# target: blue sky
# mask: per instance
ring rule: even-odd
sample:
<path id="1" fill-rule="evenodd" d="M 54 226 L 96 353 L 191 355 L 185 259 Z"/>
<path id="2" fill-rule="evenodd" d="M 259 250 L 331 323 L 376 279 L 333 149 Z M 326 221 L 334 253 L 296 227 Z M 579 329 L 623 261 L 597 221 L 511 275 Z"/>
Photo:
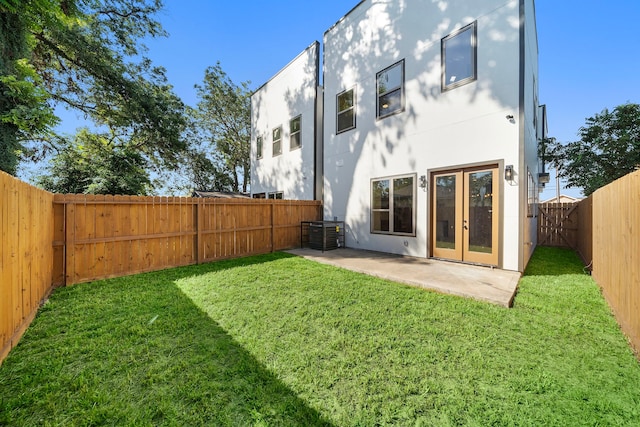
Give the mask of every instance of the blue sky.
<path id="1" fill-rule="evenodd" d="M 190 106 L 197 102 L 193 85 L 201 83 L 205 68 L 220 61 L 222 67 L 234 82 L 251 81 L 252 89 L 260 86 L 315 40 L 322 41 L 323 33 L 357 4 L 359 0 L 326 0 L 319 2 L 272 0 L 268 1 L 165 0 L 165 9 L 158 17 L 170 37 L 147 41 L 149 54 L 155 64 L 164 66 L 177 94 Z M 547 104 L 549 134 L 564 142 L 576 140 L 578 129 L 585 123 L 585 119 L 603 110 L 627 102 L 640 103 L 640 86 L 637 75 L 640 69 L 640 50 L 637 46 L 638 36 L 635 27 L 640 15 L 640 2 L 636 0 L 617 0 L 587 2 L 576 0 L 536 0 L 536 10 L 539 47 L 539 77 L 540 103 Z M 65 114 L 63 129 L 72 132 L 80 123 Z M 555 181 L 551 181 L 541 199 L 555 196 Z M 576 196 L 581 193 L 575 189 L 562 189 L 563 193 Z"/>

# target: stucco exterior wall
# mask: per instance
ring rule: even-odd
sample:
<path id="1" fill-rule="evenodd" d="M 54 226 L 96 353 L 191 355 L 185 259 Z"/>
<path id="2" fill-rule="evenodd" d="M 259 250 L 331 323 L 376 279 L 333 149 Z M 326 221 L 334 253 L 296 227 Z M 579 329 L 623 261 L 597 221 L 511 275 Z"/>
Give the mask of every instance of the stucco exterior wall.
<path id="1" fill-rule="evenodd" d="M 428 256 L 428 234 L 429 188 L 418 188 L 415 237 L 372 234 L 370 219 L 370 179 L 412 173 L 429 177 L 429 171 L 468 164 L 488 163 L 512 164 L 518 174 L 522 164 L 520 153 L 520 3 L 516 0 L 508 2 L 501 0 L 474 2 L 459 0 L 436 2 L 388 2 L 369 0 L 364 2 L 324 34 L 324 50 L 325 118 L 324 122 L 325 216 L 331 218 L 336 216 L 347 223 L 347 246 L 423 257 Z M 441 38 L 477 20 L 477 81 L 445 92 L 441 91 Z M 502 267 L 517 270 L 519 266 L 521 217 L 520 180 L 505 184 L 501 169 L 502 201 Z M 380 120 L 376 119 L 376 73 L 404 58 L 405 64 L 405 111 Z M 336 135 L 336 93 L 355 86 L 357 97 L 357 129 Z M 507 115 L 513 115 L 515 120 L 506 120 Z"/>
<path id="2" fill-rule="evenodd" d="M 307 48 L 277 74 L 254 93 L 251 99 L 252 114 L 251 119 L 252 134 L 251 145 L 251 194 L 282 192 L 285 199 L 314 200 L 314 166 L 316 106 L 316 94 L 319 76 L 319 43 L 315 42 Z M 301 134 L 302 142 L 300 148 L 291 149 L 289 125 L 291 119 L 301 115 Z M 272 156 L 272 130 L 282 125 L 282 155 Z M 260 135 L 263 139 L 263 154 L 261 159 L 257 159 L 256 141 Z"/>

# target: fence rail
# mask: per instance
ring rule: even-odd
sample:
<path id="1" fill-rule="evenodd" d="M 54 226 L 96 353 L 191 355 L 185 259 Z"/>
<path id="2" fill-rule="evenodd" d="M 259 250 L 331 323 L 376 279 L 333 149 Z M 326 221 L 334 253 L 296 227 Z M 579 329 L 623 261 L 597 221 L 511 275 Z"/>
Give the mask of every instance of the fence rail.
<path id="1" fill-rule="evenodd" d="M 0 235 L 1 239 L 0 250 L 0 363 L 16 344 L 34 317 L 41 303 L 52 290 L 52 269 L 53 249 L 51 244 L 53 235 L 53 195 L 22 182 L 0 171 Z"/>
<path id="2" fill-rule="evenodd" d="M 56 221 L 54 244 L 54 285 L 67 285 L 99 279 L 186 265 L 257 254 L 294 247 L 300 243 L 300 221 L 321 219 L 321 202 L 313 201 L 218 199 L 171 197 L 143 197 L 76 195 L 55 195 L 54 206 Z"/>

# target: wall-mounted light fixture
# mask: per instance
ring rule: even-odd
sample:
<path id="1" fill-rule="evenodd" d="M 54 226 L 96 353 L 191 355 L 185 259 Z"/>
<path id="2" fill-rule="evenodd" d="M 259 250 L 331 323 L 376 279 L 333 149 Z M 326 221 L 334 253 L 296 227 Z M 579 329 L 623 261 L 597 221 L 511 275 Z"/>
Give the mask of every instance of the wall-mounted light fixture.
<path id="1" fill-rule="evenodd" d="M 550 182 L 550 174 L 545 172 L 543 172 L 538 174 L 538 182 L 543 185 Z"/>
<path id="2" fill-rule="evenodd" d="M 506 114 L 506 119 L 510 121 L 513 121 L 514 120 L 514 116 L 511 114 L 507 115 Z"/>
<path id="3" fill-rule="evenodd" d="M 505 165 L 504 177 L 506 181 L 512 182 L 514 178 L 514 170 L 513 165 L 507 165 L 506 167 Z"/>
<path id="4" fill-rule="evenodd" d="M 422 188 L 426 188 L 427 184 L 427 180 L 425 175 L 421 175 L 419 178 L 419 186 Z"/>

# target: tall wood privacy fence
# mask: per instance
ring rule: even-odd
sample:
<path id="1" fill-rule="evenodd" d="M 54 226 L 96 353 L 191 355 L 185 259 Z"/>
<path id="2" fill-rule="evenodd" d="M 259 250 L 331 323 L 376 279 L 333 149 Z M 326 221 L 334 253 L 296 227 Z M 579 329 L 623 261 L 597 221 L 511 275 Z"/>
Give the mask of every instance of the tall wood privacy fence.
<path id="1" fill-rule="evenodd" d="M 591 214 L 592 196 L 578 203 L 545 203 L 539 205 L 538 228 L 538 245 L 569 248 L 577 251 L 586 266 L 592 263 L 592 219 Z"/>
<path id="2" fill-rule="evenodd" d="M 577 251 L 586 265 L 591 267 L 593 277 L 601 288 L 621 327 L 640 356 L 640 170 L 622 178 L 594 192 L 591 196 L 576 204 L 559 204 L 551 203 L 541 204 L 539 208 L 538 241 L 539 245 L 568 247 Z"/>
<path id="3" fill-rule="evenodd" d="M 205 262 L 264 253 L 294 247 L 300 244 L 300 221 L 319 220 L 322 216 L 321 203 L 316 201 L 262 200 L 252 199 L 228 199 L 71 195 L 54 195 L 55 225 L 54 256 L 54 285 L 67 285 L 99 279 Z"/>
<path id="4" fill-rule="evenodd" d="M 55 195 L 38 189 L 0 172 L 0 230 L 2 239 L 0 249 L 0 363 L 14 346 L 34 317 L 39 306 L 55 286 L 59 286 L 173 267 L 264 253 L 298 246 L 300 242 L 300 222 L 322 219 L 322 204 L 316 201 L 229 199 L 71 195 Z"/>
<path id="5" fill-rule="evenodd" d="M 40 304 L 48 295 L 52 288 L 52 269 L 53 251 L 51 242 L 53 237 L 53 195 L 22 182 L 0 171 L 0 231 L 1 235 L 0 254 L 0 363 L 17 343 L 23 333 L 34 317 Z"/>
<path id="6" fill-rule="evenodd" d="M 601 287 L 604 295 L 613 310 L 622 329 L 630 339 L 636 350 L 640 353 L 640 171 L 636 171 L 596 191 L 593 195 L 592 211 L 593 219 L 593 277 Z"/>

